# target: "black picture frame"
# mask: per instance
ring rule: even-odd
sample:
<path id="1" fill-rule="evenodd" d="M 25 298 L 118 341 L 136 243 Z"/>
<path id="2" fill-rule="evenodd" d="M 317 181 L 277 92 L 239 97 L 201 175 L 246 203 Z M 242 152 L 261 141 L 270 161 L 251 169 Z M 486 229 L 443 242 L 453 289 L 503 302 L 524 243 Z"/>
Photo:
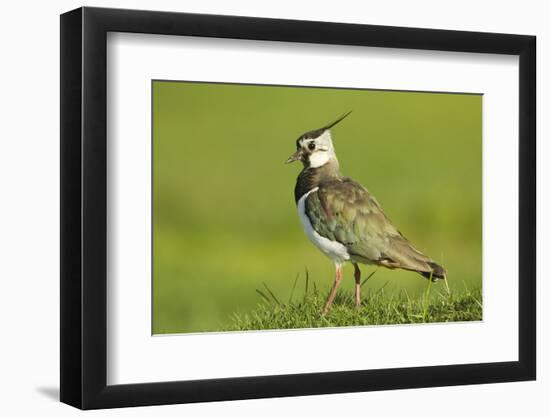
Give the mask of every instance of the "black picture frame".
<path id="1" fill-rule="evenodd" d="M 163 12 L 94 8 L 84 7 L 61 15 L 61 305 L 60 311 L 61 329 L 61 401 L 82 409 L 89 409 L 275 397 L 532 380 L 536 377 L 536 147 L 535 139 L 536 75 L 536 40 L 533 36 L 303 21 Z M 519 361 L 506 362 L 281 375 L 118 385 L 107 385 L 107 284 L 107 179 L 106 42 L 108 32 L 120 32 L 328 44 L 517 55 L 519 62 Z"/>

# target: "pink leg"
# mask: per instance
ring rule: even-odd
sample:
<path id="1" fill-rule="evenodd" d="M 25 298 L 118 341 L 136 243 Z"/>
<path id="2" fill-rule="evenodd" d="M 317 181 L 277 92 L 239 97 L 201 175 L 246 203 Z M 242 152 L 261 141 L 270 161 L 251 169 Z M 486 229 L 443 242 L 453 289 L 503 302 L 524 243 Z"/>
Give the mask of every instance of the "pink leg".
<path id="1" fill-rule="evenodd" d="M 355 289 L 355 304 L 357 309 L 361 309 L 361 297 L 360 293 L 361 289 L 361 279 L 360 270 L 357 264 L 353 263 L 354 267 Z"/>
<path id="2" fill-rule="evenodd" d="M 328 298 L 324 308 L 323 310 L 323 314 L 327 314 L 330 309 L 336 295 L 337 290 L 339 285 L 342 278 L 342 266 L 337 264 L 336 267 L 336 271 L 335 280 Z"/>

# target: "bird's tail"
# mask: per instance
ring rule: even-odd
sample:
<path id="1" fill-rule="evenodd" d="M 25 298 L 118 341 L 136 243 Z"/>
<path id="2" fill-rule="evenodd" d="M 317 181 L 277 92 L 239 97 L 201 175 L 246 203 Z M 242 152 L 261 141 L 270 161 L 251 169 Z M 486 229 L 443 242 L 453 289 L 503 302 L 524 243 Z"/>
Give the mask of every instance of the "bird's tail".
<path id="1" fill-rule="evenodd" d="M 416 272 L 428 279 L 435 281 L 446 278 L 447 272 L 445 268 L 437 263 L 414 247 L 408 240 L 401 236 L 394 238 L 389 249 L 385 254 L 387 257 L 381 265 L 392 268 L 399 268 Z"/>

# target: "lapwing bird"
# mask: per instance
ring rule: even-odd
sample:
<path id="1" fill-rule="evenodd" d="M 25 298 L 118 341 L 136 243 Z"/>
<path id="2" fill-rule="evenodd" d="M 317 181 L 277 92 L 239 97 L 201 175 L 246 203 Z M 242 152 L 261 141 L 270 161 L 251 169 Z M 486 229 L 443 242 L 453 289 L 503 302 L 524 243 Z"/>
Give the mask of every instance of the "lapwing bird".
<path id="1" fill-rule="evenodd" d="M 330 309 L 342 278 L 342 267 L 345 262 L 351 262 L 354 267 L 355 289 L 355 303 L 358 309 L 361 305 L 361 277 L 358 264 L 376 265 L 392 269 L 398 268 L 416 272 L 433 281 L 446 278 L 446 270 L 414 247 L 390 221 L 373 195 L 362 185 L 350 178 L 342 176 L 332 140 L 330 130 L 352 112 L 348 112 L 335 121 L 324 127 L 304 133 L 296 141 L 296 152 L 287 159 L 286 163 L 301 161 L 304 166 L 297 179 L 294 193 L 300 220 L 307 236 L 311 242 L 334 262 L 336 270 L 335 279 L 323 311 L 325 315 Z"/>

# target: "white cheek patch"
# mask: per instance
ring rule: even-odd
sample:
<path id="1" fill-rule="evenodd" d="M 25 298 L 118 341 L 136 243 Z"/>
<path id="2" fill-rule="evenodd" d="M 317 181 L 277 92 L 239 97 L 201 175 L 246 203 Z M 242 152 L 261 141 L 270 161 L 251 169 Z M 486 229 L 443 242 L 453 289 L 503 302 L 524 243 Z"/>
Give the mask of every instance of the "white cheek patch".
<path id="1" fill-rule="evenodd" d="M 313 168 L 317 168 L 324 165 L 332 159 L 336 160 L 336 157 L 332 143 L 331 133 L 327 130 L 317 138 L 316 138 L 314 142 L 317 148 L 309 156 L 309 166 Z"/>
<path id="2" fill-rule="evenodd" d="M 309 156 L 309 159 L 310 167 L 315 168 L 319 167 L 325 164 L 329 161 L 330 157 L 329 152 L 325 151 L 316 151 Z"/>

